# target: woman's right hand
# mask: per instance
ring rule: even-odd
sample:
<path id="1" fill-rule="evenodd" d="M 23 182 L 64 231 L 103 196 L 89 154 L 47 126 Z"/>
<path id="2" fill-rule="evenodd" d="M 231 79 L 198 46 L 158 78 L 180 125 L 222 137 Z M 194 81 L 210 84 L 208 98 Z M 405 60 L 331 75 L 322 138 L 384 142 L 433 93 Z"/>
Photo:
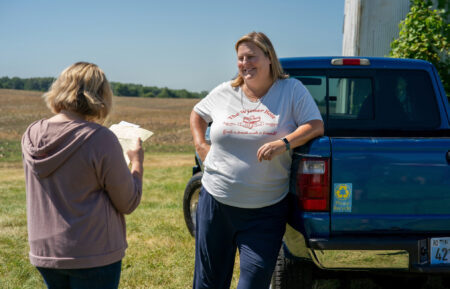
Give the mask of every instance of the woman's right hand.
<path id="1" fill-rule="evenodd" d="M 203 162 L 205 159 L 210 149 L 210 145 L 206 142 L 205 135 L 206 130 L 208 126 L 208 125 L 204 119 L 193 110 L 191 113 L 190 120 L 190 127 L 193 138 L 194 143 L 196 152 L 197 152 Z"/>
<path id="2" fill-rule="evenodd" d="M 130 158 L 131 166 L 131 172 L 132 174 L 136 174 L 142 179 L 143 172 L 143 168 L 144 152 L 142 146 L 142 142 L 140 138 L 138 138 L 136 142 L 136 147 L 132 150 L 128 150 L 127 153 L 129 160 Z"/>
<path id="3" fill-rule="evenodd" d="M 196 145 L 196 151 L 198 154 L 202 162 L 204 162 L 207 155 L 210 149 L 210 145 L 209 144 L 205 142 L 198 145 Z"/>

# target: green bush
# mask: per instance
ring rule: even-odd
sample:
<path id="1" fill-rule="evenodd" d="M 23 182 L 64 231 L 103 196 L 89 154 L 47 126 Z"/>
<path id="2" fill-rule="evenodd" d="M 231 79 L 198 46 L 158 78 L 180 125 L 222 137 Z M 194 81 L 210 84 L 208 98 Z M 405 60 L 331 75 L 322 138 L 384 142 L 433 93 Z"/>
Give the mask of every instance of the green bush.
<path id="1" fill-rule="evenodd" d="M 450 94 L 450 55 L 449 50 L 450 46 L 449 42 L 450 24 L 446 23 L 443 17 L 446 13 L 444 9 L 436 10 L 432 9 L 432 4 L 431 0 L 411 0 L 410 12 L 406 16 L 406 17 L 399 25 L 400 30 L 399 37 L 391 43 L 391 47 L 390 56 L 398 58 L 409 58 L 426 60 L 432 63 L 437 69 L 448 97 Z"/>

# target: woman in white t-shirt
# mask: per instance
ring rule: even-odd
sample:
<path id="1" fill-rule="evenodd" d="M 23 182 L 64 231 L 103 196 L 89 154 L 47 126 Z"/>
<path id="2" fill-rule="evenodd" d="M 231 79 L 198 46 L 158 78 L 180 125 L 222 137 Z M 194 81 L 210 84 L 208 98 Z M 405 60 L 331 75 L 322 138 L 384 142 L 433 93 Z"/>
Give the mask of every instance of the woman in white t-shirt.
<path id="1" fill-rule="evenodd" d="M 284 73 L 271 43 L 267 36 L 260 32 L 252 32 L 239 39 L 235 46 L 237 54 L 239 75 L 233 80 L 223 83 L 210 92 L 206 97 L 195 106 L 191 114 L 190 123 L 196 151 L 204 162 L 204 171 L 202 179 L 202 187 L 197 210 L 194 288 L 229 288 L 237 249 L 240 254 L 240 276 L 238 289 L 268 288 L 285 229 L 288 207 L 286 196 L 289 188 L 289 176 L 291 161 L 291 149 L 302 145 L 314 138 L 323 135 L 323 124 L 319 110 L 310 94 L 300 81 L 290 78 Z M 212 122 L 210 134 L 211 146 L 205 141 L 205 132 L 209 122 Z"/>

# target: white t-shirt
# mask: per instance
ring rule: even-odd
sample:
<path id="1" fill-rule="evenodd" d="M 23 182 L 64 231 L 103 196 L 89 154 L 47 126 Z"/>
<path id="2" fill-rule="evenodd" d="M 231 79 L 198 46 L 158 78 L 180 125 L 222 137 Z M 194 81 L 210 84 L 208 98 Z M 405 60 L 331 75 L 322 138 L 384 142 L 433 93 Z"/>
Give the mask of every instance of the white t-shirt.
<path id="1" fill-rule="evenodd" d="M 194 107 L 194 111 L 198 114 L 207 122 L 213 122 L 210 129 L 211 148 L 204 162 L 204 171 L 202 179 L 202 184 L 209 193 L 218 201 L 227 205 L 244 208 L 258 208 L 268 206 L 276 203 L 283 199 L 288 192 L 291 161 L 291 155 L 288 151 L 275 157 L 270 161 L 264 160 L 260 163 L 257 159 L 257 151 L 263 144 L 283 138 L 295 130 L 302 124 L 315 119 L 322 119 L 319 111 L 311 95 L 301 82 L 295 79 L 286 79 L 276 81 L 260 101 L 252 102 L 244 95 L 240 87 L 234 89 L 231 85 L 231 81 L 223 83 L 214 89 Z"/>

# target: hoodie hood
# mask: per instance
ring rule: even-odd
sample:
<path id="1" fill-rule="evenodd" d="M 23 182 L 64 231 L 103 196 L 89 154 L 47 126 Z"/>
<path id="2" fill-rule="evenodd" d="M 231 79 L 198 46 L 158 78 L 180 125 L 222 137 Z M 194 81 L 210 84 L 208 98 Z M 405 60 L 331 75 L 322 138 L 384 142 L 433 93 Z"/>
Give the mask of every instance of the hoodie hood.
<path id="1" fill-rule="evenodd" d="M 83 121 L 51 122 L 45 119 L 34 122 L 30 125 L 22 137 L 22 150 L 24 162 L 31 168 L 33 172 L 41 178 L 45 178 L 52 174 L 55 170 L 63 164 L 81 147 L 84 142 L 98 130 L 102 126 L 93 122 Z"/>

